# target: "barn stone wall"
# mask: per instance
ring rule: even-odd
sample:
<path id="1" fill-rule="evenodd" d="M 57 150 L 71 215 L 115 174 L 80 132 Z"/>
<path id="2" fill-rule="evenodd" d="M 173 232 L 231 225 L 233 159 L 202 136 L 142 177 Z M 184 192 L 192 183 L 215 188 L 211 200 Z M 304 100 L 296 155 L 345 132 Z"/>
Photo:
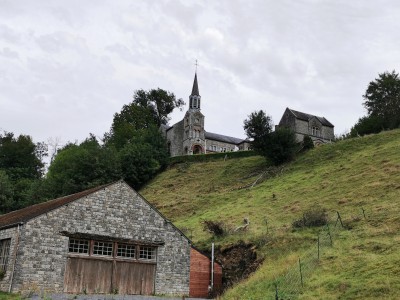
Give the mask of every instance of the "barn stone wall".
<path id="1" fill-rule="evenodd" d="M 7 239 L 11 239 L 9 255 L 6 271 L 2 280 L 0 280 L 0 290 L 4 291 L 8 291 L 10 286 L 11 276 L 14 264 L 15 248 L 17 240 L 17 232 L 18 228 L 17 227 L 13 227 L 11 228 L 5 229 L 0 231 L 0 240 Z"/>
<path id="2" fill-rule="evenodd" d="M 125 183 L 120 182 L 49 212 L 27 222 L 22 232 L 13 286 L 13 291 L 31 291 L 64 292 L 64 279 L 68 250 L 68 237 L 61 235 L 60 231 L 74 232 L 145 241 L 164 241 L 164 245 L 158 247 L 155 286 L 155 294 L 176 294 L 187 295 L 189 291 L 190 247 L 187 239 L 158 213 L 142 198 Z"/>

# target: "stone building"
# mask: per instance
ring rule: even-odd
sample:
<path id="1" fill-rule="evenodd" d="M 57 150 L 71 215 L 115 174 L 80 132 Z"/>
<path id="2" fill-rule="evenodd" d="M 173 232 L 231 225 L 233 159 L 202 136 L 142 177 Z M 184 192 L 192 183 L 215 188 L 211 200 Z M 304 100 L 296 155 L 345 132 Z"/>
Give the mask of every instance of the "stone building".
<path id="1" fill-rule="evenodd" d="M 139 294 L 164 294 L 191 295 L 190 280 L 195 281 L 197 276 L 190 276 L 202 271 L 196 269 L 197 265 L 191 265 L 191 257 L 198 255 L 188 238 L 139 194 L 132 189 L 122 180 L 75 194 L 35 205 L 0 216 L 0 290 L 16 292 L 28 291 L 33 292 L 44 291 L 50 293 L 100 293 Z M 195 293 L 207 293 L 209 282 L 202 282 L 196 285 Z M 215 262 L 215 270 L 222 274 L 222 268 Z M 210 264 L 209 257 L 206 264 Z"/>
<path id="2" fill-rule="evenodd" d="M 194 81 L 191 94 L 189 97 L 189 108 L 182 120 L 171 126 L 164 126 L 163 129 L 165 135 L 168 143 L 168 148 L 171 156 L 212 153 L 221 152 L 226 152 L 242 150 L 249 150 L 250 144 L 248 140 L 223 135 L 209 132 L 205 130 L 205 117 L 201 112 L 201 98 L 198 86 L 197 73 L 195 73 Z"/>
<path id="3" fill-rule="evenodd" d="M 293 110 L 287 107 L 279 123 L 278 127 L 286 127 L 290 128 L 295 132 L 297 141 L 302 142 L 305 135 L 307 135 L 311 137 L 315 145 L 318 145 L 331 142 L 334 138 L 334 125 L 327 120 L 326 118 L 308 114 Z"/>

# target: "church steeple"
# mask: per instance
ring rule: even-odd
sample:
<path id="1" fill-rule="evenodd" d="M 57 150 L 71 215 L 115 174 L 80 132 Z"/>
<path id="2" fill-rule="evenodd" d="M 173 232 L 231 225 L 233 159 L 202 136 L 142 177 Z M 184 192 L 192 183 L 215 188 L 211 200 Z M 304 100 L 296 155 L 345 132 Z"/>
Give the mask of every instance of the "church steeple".
<path id="1" fill-rule="evenodd" d="M 190 96 L 189 97 L 189 110 L 200 110 L 200 103 L 201 97 L 199 93 L 198 83 L 197 76 L 197 71 L 196 71 L 193 84 L 192 92 Z"/>
<path id="2" fill-rule="evenodd" d="M 197 78 L 197 73 L 196 71 L 195 76 L 193 86 L 191 95 L 193 96 L 194 95 L 199 96 L 199 92 Z"/>

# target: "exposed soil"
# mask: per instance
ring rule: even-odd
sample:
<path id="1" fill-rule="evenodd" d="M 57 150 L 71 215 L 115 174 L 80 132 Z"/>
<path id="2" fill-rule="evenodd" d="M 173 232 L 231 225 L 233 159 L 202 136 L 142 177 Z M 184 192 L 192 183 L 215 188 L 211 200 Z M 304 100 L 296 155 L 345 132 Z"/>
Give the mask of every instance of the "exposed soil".
<path id="1" fill-rule="evenodd" d="M 218 262 L 220 262 L 223 268 L 223 290 L 233 285 L 239 281 L 246 278 L 251 274 L 256 271 L 258 267 L 263 261 L 263 259 L 257 258 L 256 247 L 252 244 L 241 241 L 239 243 L 227 246 L 216 250 L 215 252 L 215 256 Z"/>

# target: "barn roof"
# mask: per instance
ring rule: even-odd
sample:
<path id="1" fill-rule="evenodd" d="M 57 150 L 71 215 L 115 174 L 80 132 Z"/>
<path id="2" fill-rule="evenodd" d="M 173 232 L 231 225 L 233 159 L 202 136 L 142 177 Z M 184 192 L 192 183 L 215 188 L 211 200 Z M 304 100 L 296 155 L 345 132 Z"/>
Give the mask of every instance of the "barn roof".
<path id="1" fill-rule="evenodd" d="M 81 192 L 66 196 L 44 202 L 23 208 L 0 216 L 0 229 L 7 227 L 12 227 L 25 222 L 38 216 L 53 210 L 90 194 L 100 190 L 112 184 L 114 184 L 110 183 L 86 190 Z"/>
<path id="2" fill-rule="evenodd" d="M 293 114 L 296 118 L 301 120 L 308 121 L 313 118 L 314 118 L 318 119 L 321 123 L 322 125 L 330 127 L 334 127 L 334 125 L 328 121 L 325 117 L 320 117 L 313 115 L 297 111 L 289 108 L 289 109 Z"/>
<path id="3" fill-rule="evenodd" d="M 206 131 L 205 134 L 205 138 L 210 140 L 214 140 L 223 142 L 237 145 L 245 141 L 244 139 L 237 138 L 223 135 L 209 132 Z"/>

